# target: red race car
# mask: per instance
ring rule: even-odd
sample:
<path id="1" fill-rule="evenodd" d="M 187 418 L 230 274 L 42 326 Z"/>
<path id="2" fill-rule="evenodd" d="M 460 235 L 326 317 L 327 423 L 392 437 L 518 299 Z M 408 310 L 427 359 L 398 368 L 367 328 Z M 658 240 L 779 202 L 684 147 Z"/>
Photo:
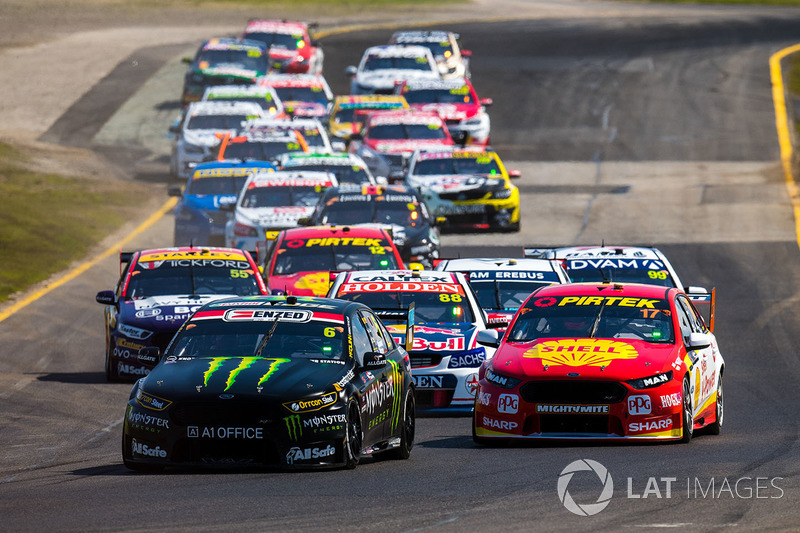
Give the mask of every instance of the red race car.
<path id="1" fill-rule="evenodd" d="M 263 268 L 268 290 L 273 294 L 287 294 L 301 296 L 326 296 L 335 272 L 355 270 L 396 270 L 406 268 L 389 232 L 378 226 L 315 226 L 291 228 L 278 233 L 266 256 Z"/>
<path id="2" fill-rule="evenodd" d="M 323 69 L 324 54 L 319 44 L 310 38 L 309 29 L 314 29 L 317 25 L 300 22 L 273 20 L 262 20 L 254 19 L 249 21 L 241 38 L 263 42 L 269 53 L 270 67 L 275 72 L 321 74 Z"/>
<path id="3" fill-rule="evenodd" d="M 606 283 L 555 284 L 535 291 L 520 308 L 501 341 L 493 330 L 480 333 L 477 342 L 498 348 L 494 357 L 480 368 L 472 435 L 477 443 L 517 439 L 674 440 L 688 443 L 694 431 L 703 428 L 706 433 L 719 434 L 723 420 L 722 376 L 725 365 L 715 337 L 686 294 L 681 289 L 637 284 Z"/>

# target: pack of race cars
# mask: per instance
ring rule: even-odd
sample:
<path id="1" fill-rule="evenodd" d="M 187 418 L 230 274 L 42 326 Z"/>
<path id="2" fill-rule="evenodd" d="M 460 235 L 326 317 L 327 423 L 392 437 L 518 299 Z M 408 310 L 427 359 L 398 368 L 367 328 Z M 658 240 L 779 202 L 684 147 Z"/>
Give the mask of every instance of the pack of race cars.
<path id="1" fill-rule="evenodd" d="M 525 440 L 689 441 L 697 430 L 718 434 L 723 421 L 722 377 L 725 366 L 714 333 L 714 292 L 683 285 L 671 264 L 657 248 L 632 246 L 529 247 L 518 257 L 442 259 L 439 253 L 440 231 L 518 231 L 520 227 L 518 177 L 489 145 L 489 99 L 479 98 L 470 80 L 469 57 L 456 34 L 442 31 L 397 31 L 388 44 L 368 48 L 358 66 L 349 67 L 352 94 L 334 97 L 322 75 L 323 49 L 313 38 L 312 24 L 252 19 L 239 39 L 209 39 L 190 60 L 182 97 L 189 104 L 174 128 L 172 171 L 187 184 L 169 191 L 180 199 L 175 211 L 174 247 L 121 253 L 118 286 L 98 293 L 96 299 L 105 306 L 105 364 L 108 381 L 135 381 L 124 419 L 122 451 L 125 465 L 134 470 L 158 470 L 173 466 L 355 467 L 361 458 L 372 454 L 408 458 L 414 443 L 416 413 L 472 416 L 472 438 L 479 444 Z"/>

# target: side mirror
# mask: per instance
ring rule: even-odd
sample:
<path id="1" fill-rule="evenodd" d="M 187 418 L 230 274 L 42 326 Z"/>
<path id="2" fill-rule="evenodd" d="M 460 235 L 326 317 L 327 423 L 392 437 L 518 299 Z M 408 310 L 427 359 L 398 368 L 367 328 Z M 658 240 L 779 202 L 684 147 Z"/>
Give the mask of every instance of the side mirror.
<path id="1" fill-rule="evenodd" d="M 192 62 L 192 58 L 190 57 L 184 57 L 181 59 L 182 63 L 190 64 Z M 463 56 L 463 52 L 462 50 L 462 54 Z"/>
<path id="2" fill-rule="evenodd" d="M 513 179 L 519 179 L 521 176 L 521 172 L 518 170 L 509 170 L 508 173 L 510 178 Z"/>
<path id="3" fill-rule="evenodd" d="M 222 211 L 227 212 L 231 212 L 235 211 L 236 203 L 237 202 L 220 202 L 219 205 L 219 210 Z"/>
<path id="4" fill-rule="evenodd" d="M 468 133 L 465 131 L 459 131 L 451 134 L 452 138 L 453 138 L 454 142 L 460 146 L 465 146 L 467 142 L 468 138 Z"/>
<path id="5" fill-rule="evenodd" d="M 113 305 L 116 303 L 116 299 L 115 292 L 111 290 L 104 290 L 97 293 L 96 298 L 96 302 L 106 305 Z"/>
<path id="6" fill-rule="evenodd" d="M 433 224 L 433 225 L 437 227 L 441 227 L 445 225 L 446 223 L 446 217 L 439 216 L 434 219 Z"/>
<path id="7" fill-rule="evenodd" d="M 345 69 L 345 73 L 350 76 L 355 76 L 357 72 L 357 67 L 352 65 L 350 65 Z"/>
<path id="8" fill-rule="evenodd" d="M 180 186 L 169 186 L 167 192 L 169 196 L 174 197 L 181 197 L 182 195 L 182 190 Z"/>
<path id="9" fill-rule="evenodd" d="M 472 54 L 471 50 L 466 50 L 462 49 L 460 53 L 461 53 L 461 56 L 466 57 L 468 58 L 472 56 Z"/>
<path id="10" fill-rule="evenodd" d="M 302 217 L 297 220 L 297 225 L 300 226 L 311 226 L 312 222 L 311 217 Z"/>
<path id="11" fill-rule="evenodd" d="M 170 126 L 168 130 L 170 133 L 177 134 L 181 132 L 181 123 L 179 122 L 171 125 Z"/>
<path id="12" fill-rule="evenodd" d="M 482 330 L 478 332 L 476 339 L 477 343 L 484 346 L 497 348 L 500 344 L 500 339 L 499 332 L 493 329 L 487 330 Z"/>
<path id="13" fill-rule="evenodd" d="M 485 107 L 489 107 L 493 105 L 493 99 L 491 98 L 481 98 L 480 100 L 480 104 Z"/>
<path id="14" fill-rule="evenodd" d="M 686 345 L 687 350 L 697 350 L 706 348 L 711 345 L 711 338 L 708 334 L 702 333 L 694 332 L 690 334 L 688 341 Z"/>
<path id="15" fill-rule="evenodd" d="M 386 360 L 384 355 L 376 352 L 366 352 L 363 359 L 364 363 L 364 367 L 371 367 L 373 368 L 378 367 L 382 367 L 386 364 Z"/>
<path id="16" fill-rule="evenodd" d="M 148 346 L 139 350 L 137 357 L 138 361 L 148 368 L 152 368 L 156 366 L 160 359 L 160 349 L 156 346 Z"/>

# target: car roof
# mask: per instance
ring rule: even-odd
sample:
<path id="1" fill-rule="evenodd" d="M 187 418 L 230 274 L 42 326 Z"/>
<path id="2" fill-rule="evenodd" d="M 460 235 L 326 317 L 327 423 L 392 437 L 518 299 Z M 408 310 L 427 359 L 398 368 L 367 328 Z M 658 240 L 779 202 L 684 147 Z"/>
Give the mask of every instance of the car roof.
<path id="1" fill-rule="evenodd" d="M 486 271 L 530 271 L 551 272 L 557 270 L 552 260 L 543 259 L 519 258 L 490 258 L 468 258 L 446 259 L 439 263 L 443 270 L 448 271 L 473 271 L 477 270 Z"/>
<path id="2" fill-rule="evenodd" d="M 416 190 L 403 184 L 379 185 L 363 184 L 360 185 L 349 183 L 333 188 L 327 190 L 325 196 L 326 201 L 344 196 L 357 197 L 363 197 L 378 201 L 385 201 L 393 195 L 411 197 L 412 202 L 422 203 L 422 199 Z M 395 198 L 391 201 L 400 201 Z"/>
<path id="3" fill-rule="evenodd" d="M 471 81 L 462 77 L 460 78 L 454 78 L 437 80 L 425 79 L 408 79 L 403 82 L 404 87 L 421 90 L 428 89 L 449 89 L 460 88 L 466 85 L 471 88 L 473 87 Z"/>
<path id="4" fill-rule="evenodd" d="M 665 260 L 664 256 L 656 247 L 636 246 L 615 246 L 604 245 L 600 246 L 581 246 L 559 247 L 550 249 L 546 248 L 540 250 L 553 250 L 554 258 L 563 259 L 606 258 L 627 258 L 654 259 Z M 532 255 L 537 248 L 525 248 L 525 255 Z"/>
<path id="5" fill-rule="evenodd" d="M 201 101 L 191 102 L 187 108 L 186 113 L 187 116 L 205 115 L 230 115 L 243 114 L 248 115 L 253 114 L 257 116 L 263 115 L 263 110 L 260 105 L 254 102 L 249 102 L 225 100 L 214 100 L 210 101 Z"/>
<path id="6" fill-rule="evenodd" d="M 201 46 L 202 50 L 218 49 L 219 50 L 244 50 L 257 49 L 263 52 L 266 50 L 264 44 L 259 41 L 225 37 L 217 37 L 206 40 Z"/>
<path id="7" fill-rule="evenodd" d="M 444 121 L 438 113 L 431 111 L 418 111 L 401 109 L 403 110 L 388 110 L 370 113 L 367 118 L 368 123 L 380 122 L 393 123 L 428 123 L 432 121 L 436 121 L 444 123 Z"/>
<path id="8" fill-rule="evenodd" d="M 437 42 L 450 39 L 451 37 L 458 38 L 458 36 L 452 32 L 443 30 L 405 30 L 396 32 L 391 36 L 390 40 L 394 42 L 402 42 L 407 39 L 405 42 Z"/>
<path id="9" fill-rule="evenodd" d="M 363 55 L 365 57 L 372 55 L 382 57 L 409 57 L 432 56 L 430 49 L 421 45 L 398 44 L 383 45 L 373 46 L 366 49 Z"/>
<path id="10" fill-rule="evenodd" d="M 586 283 L 570 283 L 559 285 L 549 285 L 537 290 L 535 294 L 537 298 L 553 296 L 578 296 L 625 297 L 664 299 L 670 291 L 677 291 L 678 289 L 656 285 L 633 283 L 596 283 L 588 282 Z"/>
<path id="11" fill-rule="evenodd" d="M 393 103 L 402 104 L 406 103 L 405 98 L 401 95 L 365 94 L 363 95 L 339 95 L 335 97 L 335 103 L 340 107 L 356 107 L 360 105 L 368 106 L 370 104 L 375 104 L 384 103 L 391 104 Z"/>
<path id="12" fill-rule="evenodd" d="M 336 186 L 337 182 L 334 175 L 328 172 L 314 171 L 296 171 L 278 170 L 280 171 L 258 173 L 250 176 L 247 181 L 244 187 L 248 188 L 291 185 L 292 186 Z"/>
<path id="13" fill-rule="evenodd" d="M 248 255 L 245 251 L 235 248 L 207 246 L 198 247 L 186 246 L 181 247 L 173 247 L 144 249 L 139 251 L 138 261 L 151 261 L 188 258 L 197 259 L 218 259 L 247 260 Z"/>
<path id="14" fill-rule="evenodd" d="M 244 31 L 245 33 L 256 32 L 264 32 L 285 33 L 289 34 L 306 31 L 308 27 L 308 23 L 297 21 L 289 21 L 274 19 L 251 19 L 247 24 Z"/>
<path id="15" fill-rule="evenodd" d="M 407 270 L 369 270 L 347 271 L 340 274 L 346 283 L 356 277 L 360 282 L 377 281 L 390 281 L 401 280 L 416 281 L 424 283 L 456 283 L 467 286 L 466 280 L 461 272 L 451 272 L 431 270 Z"/>
<path id="16" fill-rule="evenodd" d="M 251 306 L 266 310 L 284 310 L 299 309 L 312 311 L 317 310 L 325 312 L 345 313 L 351 308 L 365 308 L 363 304 L 356 302 L 320 297 L 304 296 L 273 296 L 254 296 L 234 297 L 217 300 L 206 305 L 204 310 L 223 309 L 245 309 Z"/>
<path id="17" fill-rule="evenodd" d="M 326 80 L 322 75 L 303 73 L 296 74 L 290 73 L 277 73 L 271 72 L 266 75 L 259 78 L 259 84 L 268 86 L 283 87 L 315 87 L 319 86 L 328 88 L 328 84 Z"/>

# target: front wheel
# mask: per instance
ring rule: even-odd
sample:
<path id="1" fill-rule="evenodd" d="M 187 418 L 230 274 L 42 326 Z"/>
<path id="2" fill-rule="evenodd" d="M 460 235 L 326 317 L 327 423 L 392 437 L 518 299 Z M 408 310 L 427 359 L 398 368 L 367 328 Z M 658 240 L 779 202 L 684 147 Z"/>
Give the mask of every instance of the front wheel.
<path id="1" fill-rule="evenodd" d="M 694 422 L 693 417 L 693 412 L 690 383 L 688 377 L 683 380 L 682 425 L 682 436 L 680 440 L 681 443 L 687 443 L 691 440 L 693 433 L 693 426 Z"/>
<path id="2" fill-rule="evenodd" d="M 410 386 L 406 392 L 403 410 L 401 419 L 400 438 L 400 445 L 389 452 L 390 456 L 396 459 L 408 459 L 414 444 L 415 432 L 415 399 L 412 388 Z"/>
<path id="3" fill-rule="evenodd" d="M 707 426 L 707 433 L 713 435 L 720 435 L 724 417 L 722 379 L 722 375 L 720 374 L 718 382 L 716 402 L 716 406 L 715 421 Z"/>
<path id="4" fill-rule="evenodd" d="M 347 413 L 345 449 L 346 468 L 351 469 L 355 468 L 359 463 L 361 454 L 363 437 L 360 410 L 356 401 L 352 401 L 349 406 Z"/>
<path id="5" fill-rule="evenodd" d="M 109 333 L 107 332 L 106 350 L 105 359 L 105 367 L 106 381 L 112 383 L 121 381 L 117 368 L 112 360 L 112 356 L 114 351 L 114 347 L 111 342 Z"/>

